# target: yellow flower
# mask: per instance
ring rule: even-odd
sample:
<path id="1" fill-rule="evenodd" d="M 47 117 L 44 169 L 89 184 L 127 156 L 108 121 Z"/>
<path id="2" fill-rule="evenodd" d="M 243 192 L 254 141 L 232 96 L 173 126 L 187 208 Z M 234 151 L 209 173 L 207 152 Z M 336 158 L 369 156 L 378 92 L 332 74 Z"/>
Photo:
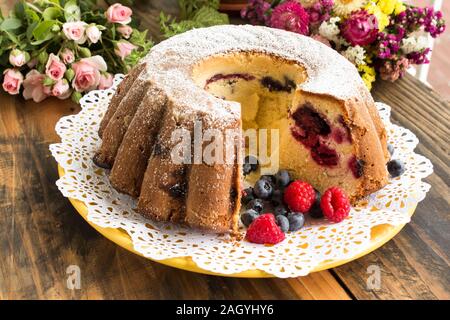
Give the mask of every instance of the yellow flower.
<path id="1" fill-rule="evenodd" d="M 394 10 L 394 14 L 397 15 L 406 10 L 406 6 L 400 1 L 398 1 L 396 5 Z"/>
<path id="2" fill-rule="evenodd" d="M 393 13 L 397 14 L 404 10 L 405 10 L 405 6 L 403 5 L 402 1 L 398 0 L 375 0 L 377 5 L 381 10 L 383 13 L 389 15 Z"/>
<path id="3" fill-rule="evenodd" d="M 383 13 L 388 15 L 392 13 L 394 10 L 397 0 L 376 0 L 376 3 L 377 5 Z"/>
<path id="4" fill-rule="evenodd" d="M 366 9 L 368 13 L 373 14 L 377 18 L 378 24 L 378 28 L 380 32 L 384 30 L 387 25 L 388 27 L 389 23 L 389 16 L 382 11 L 374 2 L 370 2 L 365 8 Z"/>
<path id="5" fill-rule="evenodd" d="M 369 90 L 371 90 L 372 86 L 372 83 L 375 81 L 376 77 L 376 73 L 374 68 L 366 65 L 358 65 L 358 70 L 364 83 L 368 89 Z"/>
<path id="6" fill-rule="evenodd" d="M 364 7 L 368 2 L 368 0 L 335 0 L 334 3 L 333 9 L 336 14 L 340 16 L 346 16 L 352 12 L 352 11 L 356 11 Z"/>

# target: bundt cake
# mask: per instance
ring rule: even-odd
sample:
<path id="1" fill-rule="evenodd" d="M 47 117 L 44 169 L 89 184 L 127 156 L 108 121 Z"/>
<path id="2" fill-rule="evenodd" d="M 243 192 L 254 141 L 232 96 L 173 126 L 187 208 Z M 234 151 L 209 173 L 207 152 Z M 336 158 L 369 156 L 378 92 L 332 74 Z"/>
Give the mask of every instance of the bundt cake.
<path id="1" fill-rule="evenodd" d="M 103 142 L 93 160 L 98 166 L 111 169 L 109 178 L 112 186 L 119 191 L 138 198 L 137 211 L 147 217 L 162 221 L 171 221 L 214 232 L 232 232 L 237 230 L 239 218 L 243 155 L 248 151 L 241 135 L 241 129 L 278 129 L 279 143 L 271 148 L 280 168 L 288 169 L 294 178 L 306 180 L 321 192 L 331 186 L 339 186 L 347 193 L 352 202 L 381 188 L 387 183 L 386 163 L 388 159 L 386 144 L 386 133 L 371 96 L 353 65 L 332 49 L 310 38 L 286 31 L 257 26 L 236 26 L 226 25 L 193 30 L 171 38 L 158 44 L 121 82 L 100 125 L 99 134 Z M 179 139 L 174 137 L 174 132 L 187 134 L 189 146 L 204 148 L 214 140 L 215 146 L 227 149 L 227 161 L 210 162 L 197 158 L 196 152 L 180 161 L 174 161 L 174 150 L 179 153 Z M 194 145 L 197 127 L 219 133 L 235 132 L 231 139 L 216 138 Z M 226 157 L 215 149 L 212 153 L 218 160 Z"/>

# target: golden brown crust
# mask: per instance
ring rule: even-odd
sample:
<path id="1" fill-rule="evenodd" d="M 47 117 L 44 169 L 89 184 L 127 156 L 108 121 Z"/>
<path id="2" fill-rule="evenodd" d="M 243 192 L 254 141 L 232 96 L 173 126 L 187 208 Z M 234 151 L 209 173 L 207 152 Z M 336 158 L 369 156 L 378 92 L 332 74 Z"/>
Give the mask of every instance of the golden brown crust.
<path id="1" fill-rule="evenodd" d="M 368 110 L 365 106 L 370 105 L 374 101 L 361 101 L 349 100 L 343 104 L 346 115 L 344 118 L 347 124 L 351 128 L 352 138 L 355 148 L 357 159 L 362 160 L 364 165 L 361 180 L 361 184 L 359 189 L 351 198 L 353 203 L 357 200 L 374 192 L 380 189 L 387 184 L 387 172 L 385 164 L 385 154 L 386 144 L 379 137 L 376 126 Z M 385 131 L 380 120 L 378 130 Z"/>
<path id="2" fill-rule="evenodd" d="M 113 187 L 117 190 L 135 197 L 139 196 L 142 182 L 149 158 L 160 127 L 160 121 L 163 115 L 166 101 L 166 97 L 162 92 L 151 84 L 148 90 L 126 132 L 119 149 L 110 174 L 110 180 Z"/>
<path id="3" fill-rule="evenodd" d="M 135 114 L 140 103 L 150 84 L 149 82 L 140 79 L 136 79 L 132 87 L 121 101 L 115 113 L 113 118 L 109 121 L 103 134 L 101 147 L 94 157 L 94 162 L 98 165 L 105 168 L 112 168 L 118 150 L 122 142 L 122 140 Z"/>
<path id="4" fill-rule="evenodd" d="M 122 100 L 128 92 L 132 86 L 135 80 L 144 69 L 146 63 L 143 63 L 138 65 L 130 71 L 124 79 L 119 85 L 109 104 L 108 108 L 100 124 L 99 131 L 99 136 L 102 137 L 104 131 L 110 120 L 113 116 Z"/>
<path id="5" fill-rule="evenodd" d="M 239 169 L 235 162 L 239 160 L 236 155 L 240 156 L 241 150 L 241 145 L 240 141 L 228 140 L 224 136 L 223 143 L 223 150 L 227 150 L 227 145 L 234 150 L 233 157 L 229 163 L 225 163 L 225 156 L 222 163 L 208 164 L 204 161 L 200 164 L 191 164 L 187 181 L 188 185 L 188 192 L 186 202 L 186 213 L 185 222 L 189 225 L 196 228 L 218 232 L 237 232 L 237 220 L 239 215 L 240 193 L 240 180 Z M 221 133 L 225 133 L 226 130 L 238 130 L 240 135 L 240 121 L 226 128 L 221 127 L 219 128 L 213 123 L 209 124 L 203 121 L 203 127 L 210 129 L 220 129 Z M 211 142 L 207 141 L 204 146 Z"/>
<path id="6" fill-rule="evenodd" d="M 144 215 L 159 221 L 176 221 L 181 219 L 180 215 L 184 215 L 185 209 L 186 185 L 186 168 L 184 164 L 176 164 L 172 161 L 170 153 L 174 146 L 174 144 L 171 139 L 172 132 L 181 124 L 177 122 L 174 112 L 174 107 L 168 99 L 166 106 L 161 122 L 160 130 L 147 166 L 143 180 L 139 197 L 137 211 Z M 186 127 L 190 127 L 189 123 L 182 123 Z"/>

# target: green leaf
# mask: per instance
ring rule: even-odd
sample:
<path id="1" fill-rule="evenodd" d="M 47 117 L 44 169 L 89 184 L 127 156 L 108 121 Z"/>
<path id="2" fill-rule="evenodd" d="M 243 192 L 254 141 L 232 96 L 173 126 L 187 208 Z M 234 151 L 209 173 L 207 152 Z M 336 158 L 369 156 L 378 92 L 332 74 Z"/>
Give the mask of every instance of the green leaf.
<path id="1" fill-rule="evenodd" d="M 210 7 L 201 7 L 195 14 L 192 20 L 202 24 L 202 25 L 206 27 L 216 25 L 225 24 L 229 24 L 229 20 L 227 15 L 219 12 L 216 10 Z"/>
<path id="2" fill-rule="evenodd" d="M 54 20 L 50 20 L 48 21 L 44 21 L 38 24 L 32 33 L 35 40 L 40 41 L 44 40 L 45 39 L 47 40 L 53 37 L 53 33 L 51 31 L 52 27 L 59 22 Z"/>
<path id="3" fill-rule="evenodd" d="M 23 20 L 25 15 L 25 6 L 23 1 L 20 1 L 15 5 L 14 10 L 15 17 L 16 17 L 21 20 Z"/>
<path id="4" fill-rule="evenodd" d="M 35 21 L 30 24 L 29 25 L 26 32 L 26 36 L 29 41 L 31 41 L 33 34 L 33 32 L 36 27 L 38 23 L 38 22 Z"/>
<path id="5" fill-rule="evenodd" d="M 77 6 L 77 1 L 73 0 L 71 0 L 67 2 L 64 7 L 64 15 L 66 22 L 80 21 L 81 15 L 81 11 L 78 5 Z"/>
<path id="6" fill-rule="evenodd" d="M 62 15 L 62 14 L 61 10 L 55 7 L 49 7 L 45 9 L 42 15 L 43 19 L 46 20 L 55 20 Z"/>
<path id="7" fill-rule="evenodd" d="M 5 33 L 11 41 L 18 45 L 20 44 L 19 41 L 15 35 L 10 32 L 6 31 L 4 31 Z"/>
<path id="8" fill-rule="evenodd" d="M 218 0 L 178 0 L 178 4 L 180 9 L 180 16 L 181 20 L 191 20 L 195 14 L 198 10 L 204 7 L 208 7 L 213 9 L 216 10 L 219 8 L 220 1 Z"/>
<path id="9" fill-rule="evenodd" d="M 29 24 L 33 23 L 34 22 L 39 22 L 40 20 L 40 18 L 38 14 L 33 10 L 29 8 L 26 8 L 25 11 L 25 15 Z"/>
<path id="10" fill-rule="evenodd" d="M 7 18 L 2 22 L 0 26 L 0 30 L 5 31 L 14 30 L 20 28 L 22 25 L 22 23 L 20 19 L 14 18 Z"/>

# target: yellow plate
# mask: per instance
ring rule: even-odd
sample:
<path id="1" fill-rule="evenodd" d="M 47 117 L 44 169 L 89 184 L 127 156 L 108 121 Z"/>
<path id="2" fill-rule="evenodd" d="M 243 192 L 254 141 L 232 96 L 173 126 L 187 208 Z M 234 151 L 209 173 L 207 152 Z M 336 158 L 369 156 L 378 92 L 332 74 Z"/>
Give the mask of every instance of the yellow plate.
<path id="1" fill-rule="evenodd" d="M 336 267 L 359 258 L 377 249 L 394 237 L 405 225 L 393 226 L 386 224 L 373 227 L 371 233 L 371 244 L 367 249 L 351 258 L 344 260 L 332 260 L 323 262 L 316 267 L 312 272 L 317 272 Z M 248 270 L 243 272 L 232 274 L 225 274 L 215 273 L 199 268 L 191 257 L 181 257 L 162 260 L 156 260 L 145 257 L 156 262 L 169 266 L 189 271 L 212 275 L 232 277 L 251 278 L 259 278 L 274 277 L 274 276 L 261 270 Z M 68 198 L 79 214 L 95 229 L 107 238 L 122 247 L 138 255 L 143 256 L 142 254 L 134 250 L 131 239 L 127 233 L 123 229 L 107 228 L 100 227 L 92 223 L 87 220 L 87 206 L 82 202 L 72 198 Z M 65 174 L 64 170 L 58 163 L 58 171 L 60 178 Z M 412 215 L 417 205 L 416 203 L 408 212 Z"/>

